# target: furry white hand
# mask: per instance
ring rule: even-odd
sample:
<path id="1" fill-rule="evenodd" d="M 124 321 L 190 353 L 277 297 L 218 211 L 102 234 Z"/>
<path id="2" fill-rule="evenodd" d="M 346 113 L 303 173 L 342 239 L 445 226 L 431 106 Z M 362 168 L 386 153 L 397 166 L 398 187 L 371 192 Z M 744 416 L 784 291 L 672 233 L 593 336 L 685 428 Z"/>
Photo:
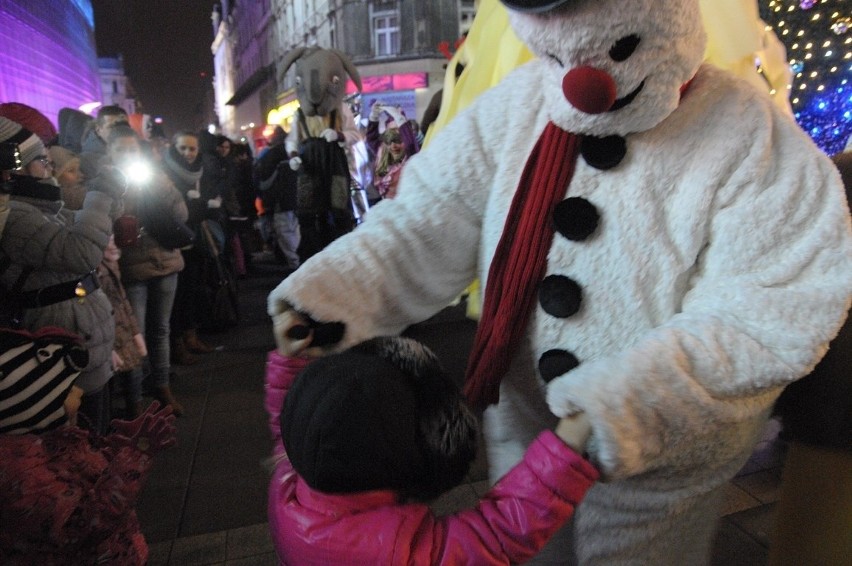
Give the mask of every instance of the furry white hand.
<path id="1" fill-rule="evenodd" d="M 319 136 L 323 138 L 329 143 L 333 142 L 338 141 L 339 137 L 338 133 L 334 129 L 326 128 Z"/>
<path id="2" fill-rule="evenodd" d="M 187 198 L 191 200 L 198 199 L 202 196 L 201 195 L 200 191 L 194 189 L 190 189 L 192 190 L 187 191 Z"/>
<path id="3" fill-rule="evenodd" d="M 211 209 L 216 209 L 220 208 L 222 203 L 222 199 L 221 196 L 220 196 L 213 199 L 209 199 L 207 202 L 207 207 Z"/>
<path id="4" fill-rule="evenodd" d="M 308 323 L 299 313 L 291 309 L 289 309 L 273 316 L 273 331 L 278 353 L 284 356 L 295 356 L 304 352 L 313 339 L 313 330 L 309 327 Z"/>
<path id="5" fill-rule="evenodd" d="M 298 171 L 301 167 L 302 163 L 302 161 L 300 157 L 293 157 L 289 160 L 289 164 L 290 168 L 294 171 Z"/>

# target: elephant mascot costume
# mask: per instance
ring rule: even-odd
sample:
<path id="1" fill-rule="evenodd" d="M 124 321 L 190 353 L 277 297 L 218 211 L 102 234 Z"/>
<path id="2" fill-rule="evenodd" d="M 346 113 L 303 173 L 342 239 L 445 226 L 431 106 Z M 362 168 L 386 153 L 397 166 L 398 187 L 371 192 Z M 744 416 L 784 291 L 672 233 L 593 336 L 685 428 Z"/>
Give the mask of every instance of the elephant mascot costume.
<path id="1" fill-rule="evenodd" d="M 295 63 L 297 97 L 300 104 L 286 142 L 290 168 L 298 172 L 297 213 L 301 235 L 301 242 L 298 253 L 302 263 L 338 237 L 352 230 L 355 224 L 350 201 L 350 176 L 346 150 L 361 139 L 349 106 L 343 103 L 347 74 L 361 90 L 361 81 L 358 71 L 346 55 L 335 49 L 315 47 L 298 47 L 287 54 L 280 68 L 281 76 Z"/>

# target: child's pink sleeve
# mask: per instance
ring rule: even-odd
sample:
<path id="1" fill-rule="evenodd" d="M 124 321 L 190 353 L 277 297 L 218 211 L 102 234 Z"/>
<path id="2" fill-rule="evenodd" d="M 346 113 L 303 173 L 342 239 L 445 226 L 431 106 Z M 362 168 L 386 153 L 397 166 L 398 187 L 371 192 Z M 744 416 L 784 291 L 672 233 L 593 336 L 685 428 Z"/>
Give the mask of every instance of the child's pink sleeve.
<path id="1" fill-rule="evenodd" d="M 309 362 L 308 358 L 283 356 L 274 350 L 269 352 L 267 359 L 265 379 L 265 405 L 269 418 L 269 425 L 273 443 L 273 455 L 278 456 L 285 452 L 281 441 L 280 422 L 280 415 L 286 395 L 298 374 Z"/>

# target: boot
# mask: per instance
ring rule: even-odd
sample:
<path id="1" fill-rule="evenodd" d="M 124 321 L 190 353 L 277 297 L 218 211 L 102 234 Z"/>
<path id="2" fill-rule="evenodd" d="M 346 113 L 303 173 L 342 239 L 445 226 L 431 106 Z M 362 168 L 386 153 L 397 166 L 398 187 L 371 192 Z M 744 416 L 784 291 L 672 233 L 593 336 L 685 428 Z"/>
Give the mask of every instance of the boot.
<path id="1" fill-rule="evenodd" d="M 178 338 L 173 340 L 171 345 L 170 356 L 171 363 L 178 365 L 184 365 L 184 366 L 197 364 L 200 360 L 189 351 L 185 344 L 183 338 Z"/>
<path id="2" fill-rule="evenodd" d="M 173 414 L 178 417 L 182 416 L 184 413 L 184 408 L 175 398 L 171 391 L 170 386 L 166 385 L 167 386 L 157 387 L 154 393 L 154 397 L 163 405 L 167 405 L 172 406 Z"/>
<path id="3" fill-rule="evenodd" d="M 203 354 L 212 352 L 215 348 L 200 340 L 195 330 L 188 330 L 183 333 L 183 341 L 185 346 L 191 353 L 198 354 Z"/>

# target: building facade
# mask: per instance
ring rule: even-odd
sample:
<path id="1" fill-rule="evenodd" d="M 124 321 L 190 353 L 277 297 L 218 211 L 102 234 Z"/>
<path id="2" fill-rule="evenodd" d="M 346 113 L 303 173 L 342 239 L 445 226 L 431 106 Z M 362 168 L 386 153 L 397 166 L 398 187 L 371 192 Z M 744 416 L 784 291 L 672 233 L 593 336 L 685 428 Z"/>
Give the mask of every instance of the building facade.
<path id="1" fill-rule="evenodd" d="M 94 33 L 94 16 L 91 0 L 76 0 L 61 2 L 46 0 L 1 0 L 0 5 L 0 65 L 0 102 L 18 102 L 37 108 L 56 125 L 59 109 L 67 107 L 76 109 L 102 100 L 102 95 Z"/>
<path id="2" fill-rule="evenodd" d="M 221 132 L 231 138 L 253 140 L 262 130 L 265 115 L 276 101 L 276 88 L 273 82 L 274 68 L 271 64 L 270 40 L 273 34 L 270 28 L 270 0 L 258 0 L 244 1 L 222 0 L 215 5 L 212 17 L 214 29 L 214 41 L 211 47 L 214 58 L 214 80 L 215 106 Z"/>
<path id="3" fill-rule="evenodd" d="M 129 114 L 135 114 L 137 110 L 136 98 L 135 93 L 125 73 L 122 55 L 117 57 L 98 57 L 98 64 L 102 95 L 102 105 L 116 105 L 121 107 Z"/>
<path id="4" fill-rule="evenodd" d="M 386 1 L 354 0 L 259 0 L 255 1 L 221 0 L 213 10 L 214 41 L 211 47 L 214 59 L 216 109 L 221 131 L 232 138 L 252 137 L 262 143 L 263 125 L 268 136 L 270 124 L 287 123 L 297 107 L 293 71 L 282 74 L 278 68 L 288 51 L 301 46 L 316 46 L 338 49 L 347 54 L 359 70 L 363 85 L 362 94 L 353 101 L 368 106 L 376 99 L 402 106 L 409 118 L 419 119 L 435 92 L 442 88 L 447 59 L 438 47 L 443 43 L 455 44 L 471 24 L 475 10 L 475 0 L 408 0 Z M 350 83 L 347 90 L 354 94 L 356 88 Z"/>

